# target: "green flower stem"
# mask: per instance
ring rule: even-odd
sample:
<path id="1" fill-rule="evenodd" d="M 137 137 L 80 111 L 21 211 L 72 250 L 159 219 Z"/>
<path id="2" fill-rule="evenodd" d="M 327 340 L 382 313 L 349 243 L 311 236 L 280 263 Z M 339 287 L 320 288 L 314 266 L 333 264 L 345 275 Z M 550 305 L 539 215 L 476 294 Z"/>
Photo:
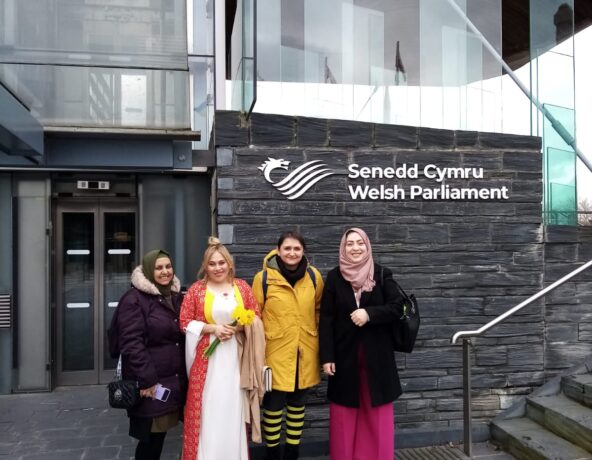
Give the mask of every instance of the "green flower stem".
<path id="1" fill-rule="evenodd" d="M 217 336 L 211 344 L 205 349 L 203 353 L 203 357 L 208 358 L 213 354 L 215 350 L 221 342 L 219 338 Z M 236 320 L 229 324 L 231 326 L 235 326 L 237 325 L 237 321 Z"/>

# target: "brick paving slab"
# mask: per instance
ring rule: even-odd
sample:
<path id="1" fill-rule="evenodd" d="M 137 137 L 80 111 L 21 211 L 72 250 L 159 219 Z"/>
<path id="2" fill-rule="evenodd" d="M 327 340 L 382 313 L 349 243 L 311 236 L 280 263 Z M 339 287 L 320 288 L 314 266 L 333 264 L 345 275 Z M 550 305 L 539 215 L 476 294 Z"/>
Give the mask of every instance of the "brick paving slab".
<path id="1" fill-rule="evenodd" d="M 108 407 L 106 388 L 102 386 L 61 387 L 50 393 L 40 393 L 0 395 L 0 460 L 68 460 L 133 459 L 136 441 L 127 435 L 128 425 L 126 412 Z M 435 448 L 403 449 L 394 456 L 399 460 L 446 460 L 466 458 L 457 446 Z M 182 442 L 182 424 L 167 434 L 161 460 L 179 460 Z M 473 458 L 483 460 L 509 460 L 514 458 L 505 453 L 497 451 L 487 443 L 475 444 Z M 263 452 L 262 445 L 253 451 L 252 460 L 256 460 Z M 304 457 L 302 460 L 328 460 L 329 456 Z M 316 442 L 326 444 L 326 439 L 315 438 Z"/>

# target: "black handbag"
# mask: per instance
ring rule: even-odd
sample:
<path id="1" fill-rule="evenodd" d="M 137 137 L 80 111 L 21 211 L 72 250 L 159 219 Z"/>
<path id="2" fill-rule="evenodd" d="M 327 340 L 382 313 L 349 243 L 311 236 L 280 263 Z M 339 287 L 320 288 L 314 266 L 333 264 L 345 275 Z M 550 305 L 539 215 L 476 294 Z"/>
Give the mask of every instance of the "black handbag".
<path id="1" fill-rule="evenodd" d="M 417 337 L 420 324 L 420 317 L 417 300 L 414 294 L 408 296 L 402 288 L 395 282 L 400 292 L 404 297 L 403 314 L 400 318 L 394 320 L 392 326 L 394 351 L 408 353 L 412 352 Z"/>
<path id="2" fill-rule="evenodd" d="M 392 324 L 393 349 L 398 352 L 411 353 L 413 349 L 417 337 L 420 324 L 420 317 L 417 299 L 414 294 L 408 295 L 394 279 L 393 280 L 399 292 L 404 299 L 403 310 L 403 314 L 400 318 L 396 318 Z M 382 268 L 380 280 L 384 285 L 384 270 Z"/>
<path id="3" fill-rule="evenodd" d="M 121 377 L 121 359 L 120 357 L 118 364 L 114 380 L 107 385 L 109 405 L 113 408 L 130 409 L 137 405 L 140 401 L 140 394 L 139 383 L 134 380 L 123 380 Z"/>

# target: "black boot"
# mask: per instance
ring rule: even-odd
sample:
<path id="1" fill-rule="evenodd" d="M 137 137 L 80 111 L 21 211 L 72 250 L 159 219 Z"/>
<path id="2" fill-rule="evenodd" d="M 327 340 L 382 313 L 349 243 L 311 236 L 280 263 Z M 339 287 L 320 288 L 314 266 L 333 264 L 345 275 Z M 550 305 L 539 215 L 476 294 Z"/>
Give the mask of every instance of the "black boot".
<path id="1" fill-rule="evenodd" d="M 297 444 L 290 444 L 286 443 L 284 447 L 283 460 L 297 460 L 299 457 L 299 445 Z"/>
<path id="2" fill-rule="evenodd" d="M 266 448 L 264 460 L 281 460 L 281 447 L 278 443 L 278 445 L 271 447 L 267 446 Z"/>

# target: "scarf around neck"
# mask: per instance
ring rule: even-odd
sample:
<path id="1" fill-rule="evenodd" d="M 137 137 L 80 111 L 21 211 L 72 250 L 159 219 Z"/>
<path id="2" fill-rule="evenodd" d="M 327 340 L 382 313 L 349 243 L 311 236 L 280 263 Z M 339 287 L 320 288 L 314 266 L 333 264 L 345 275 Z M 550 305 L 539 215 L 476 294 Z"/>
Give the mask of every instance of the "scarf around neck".
<path id="1" fill-rule="evenodd" d="M 308 263 L 307 259 L 303 256 L 295 270 L 289 270 L 277 254 L 276 260 L 281 274 L 292 287 L 294 287 L 297 281 L 304 277 Z"/>

